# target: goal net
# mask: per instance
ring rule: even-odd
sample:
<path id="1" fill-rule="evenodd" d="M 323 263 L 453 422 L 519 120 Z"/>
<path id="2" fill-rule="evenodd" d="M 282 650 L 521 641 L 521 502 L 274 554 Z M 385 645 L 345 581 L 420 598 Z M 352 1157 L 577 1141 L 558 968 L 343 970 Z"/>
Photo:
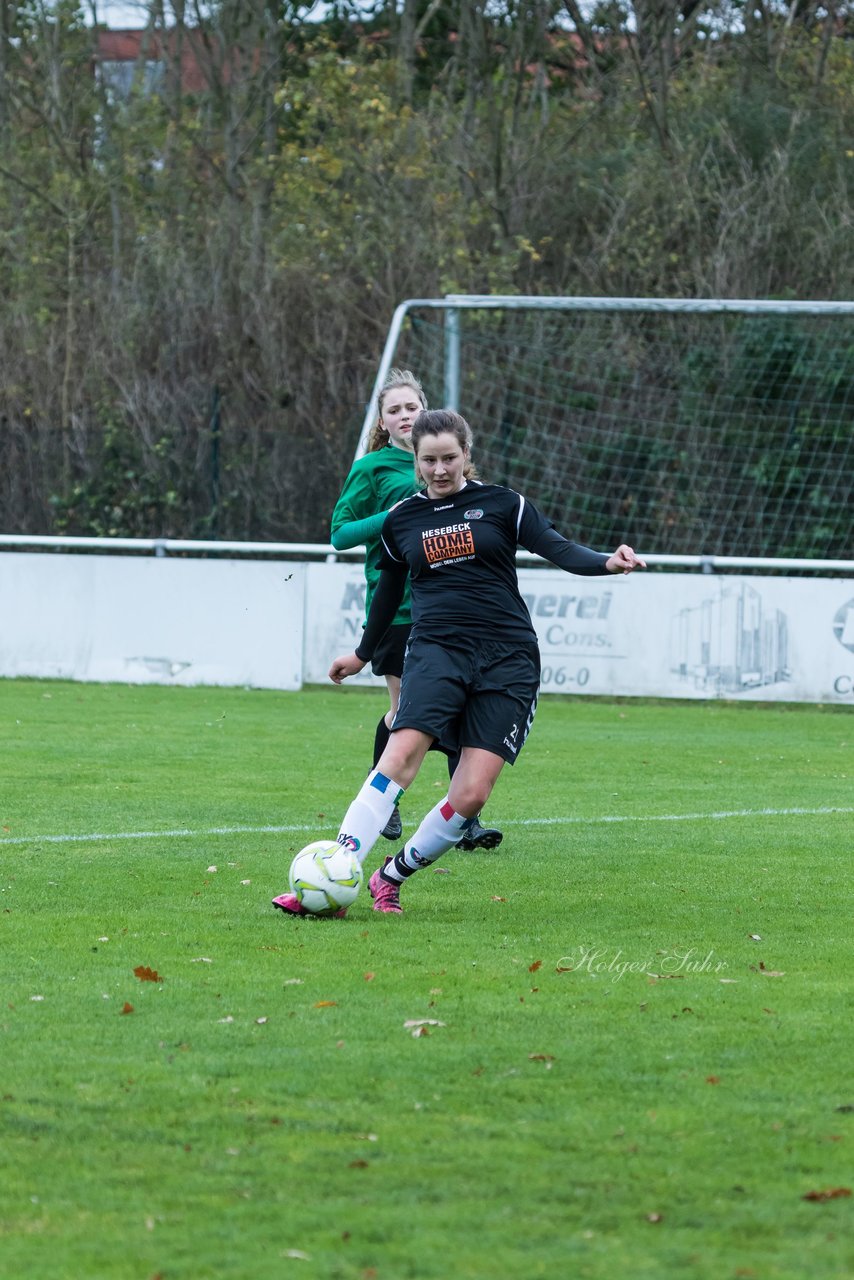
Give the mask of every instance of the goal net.
<path id="1" fill-rule="evenodd" d="M 627 541 L 649 553 L 834 559 L 851 555 L 854 478 L 854 304 L 691 303 L 641 300 L 459 299 L 402 303 L 398 332 L 389 336 L 381 376 L 391 365 L 415 370 L 433 407 L 452 404 L 470 421 L 475 437 L 474 459 L 481 479 L 517 488 L 539 504 L 561 531 L 597 547 Z"/>

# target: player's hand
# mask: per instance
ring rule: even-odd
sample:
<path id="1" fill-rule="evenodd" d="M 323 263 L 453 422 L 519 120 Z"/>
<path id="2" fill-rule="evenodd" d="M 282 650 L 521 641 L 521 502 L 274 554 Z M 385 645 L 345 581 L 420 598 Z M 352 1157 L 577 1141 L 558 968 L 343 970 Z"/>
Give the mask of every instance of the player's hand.
<path id="1" fill-rule="evenodd" d="M 362 671 L 367 663 L 358 658 L 354 652 L 337 658 L 333 662 L 329 671 L 329 678 L 337 684 L 341 684 L 343 680 L 349 676 L 355 675 Z"/>
<path id="2" fill-rule="evenodd" d="M 639 568 L 646 568 L 646 562 L 635 554 L 634 549 L 622 543 L 606 562 L 606 569 L 611 573 L 620 573 L 627 574 Z"/>

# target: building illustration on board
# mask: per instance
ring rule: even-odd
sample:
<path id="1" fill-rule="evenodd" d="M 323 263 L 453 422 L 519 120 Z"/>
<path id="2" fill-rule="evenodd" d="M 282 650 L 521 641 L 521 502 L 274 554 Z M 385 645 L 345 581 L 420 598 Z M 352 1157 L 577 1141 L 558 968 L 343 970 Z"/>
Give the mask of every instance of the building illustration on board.
<path id="1" fill-rule="evenodd" d="M 720 694 L 733 694 L 791 680 L 787 616 L 780 609 L 764 610 L 761 593 L 747 583 L 723 588 L 719 595 L 707 598 L 697 605 L 685 607 L 674 617 L 671 644 L 675 674 L 697 689 Z"/>

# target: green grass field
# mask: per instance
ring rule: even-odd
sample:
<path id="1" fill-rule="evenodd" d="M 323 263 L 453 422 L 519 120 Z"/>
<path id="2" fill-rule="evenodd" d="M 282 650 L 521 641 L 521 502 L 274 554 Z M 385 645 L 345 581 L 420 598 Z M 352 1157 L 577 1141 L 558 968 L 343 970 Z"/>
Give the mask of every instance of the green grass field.
<path id="1" fill-rule="evenodd" d="M 544 699 L 520 763 L 504 773 L 484 816 L 507 832 L 497 854 L 451 854 L 405 886 L 403 918 L 373 914 L 366 892 L 344 921 L 291 920 L 271 909 L 294 852 L 311 839 L 330 836 L 368 768 L 380 693 L 313 689 L 300 694 L 0 681 L 0 1275 L 6 1280 L 189 1280 L 496 1278 L 841 1280 L 854 1274 L 854 1093 L 851 1021 L 852 718 L 829 708 Z M 431 755 L 403 805 L 406 830 L 444 793 L 444 759 Z"/>

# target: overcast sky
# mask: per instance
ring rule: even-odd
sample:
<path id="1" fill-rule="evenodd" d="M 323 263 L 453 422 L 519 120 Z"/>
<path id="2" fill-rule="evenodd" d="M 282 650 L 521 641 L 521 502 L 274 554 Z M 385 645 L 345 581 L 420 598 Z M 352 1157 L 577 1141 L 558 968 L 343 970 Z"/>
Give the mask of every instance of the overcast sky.
<path id="1" fill-rule="evenodd" d="M 144 27 L 148 21 L 149 5 L 145 0 L 96 0 L 97 20 L 115 29 Z M 313 6 L 305 2 L 303 18 L 321 18 L 328 5 L 318 0 Z M 83 0 L 84 8 L 91 15 L 91 0 Z M 199 7 L 205 8 L 202 0 Z M 169 10 L 168 2 L 164 7 Z"/>

